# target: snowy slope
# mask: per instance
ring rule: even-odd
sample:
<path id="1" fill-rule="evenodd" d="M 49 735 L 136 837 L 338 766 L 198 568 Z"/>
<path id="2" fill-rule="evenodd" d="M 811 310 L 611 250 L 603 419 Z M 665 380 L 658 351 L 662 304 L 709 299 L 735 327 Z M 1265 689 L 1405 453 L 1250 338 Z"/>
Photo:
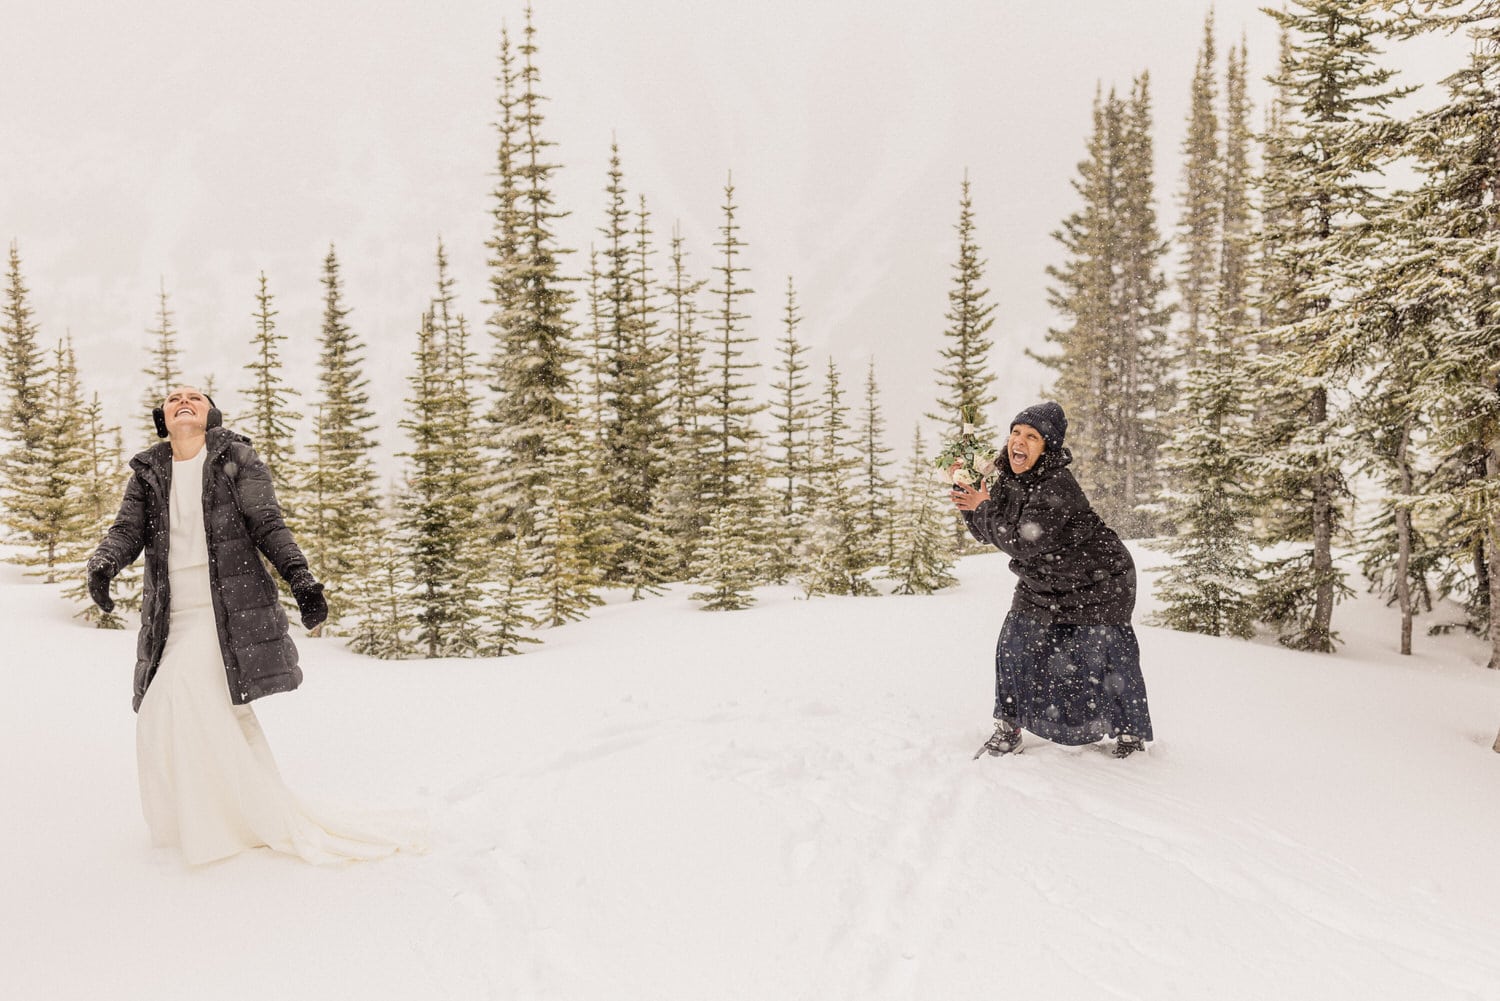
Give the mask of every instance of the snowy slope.
<path id="1" fill-rule="evenodd" d="M 1097 751 L 1031 743 L 1019 758 L 969 760 L 988 728 L 992 643 L 1012 585 L 999 555 L 966 559 L 959 590 L 935 597 L 799 600 L 791 589 L 771 590 L 747 613 L 703 614 L 680 591 L 640 604 L 612 603 L 521 658 L 385 664 L 354 657 L 332 641 L 303 641 L 304 690 L 256 706 L 290 784 L 310 799 L 374 808 L 421 807 L 432 817 L 432 853 L 325 869 L 258 852 L 196 870 L 149 846 L 136 795 L 129 678 L 134 636 L 79 628 L 50 588 L 0 567 L 0 618 L 9 691 L 0 711 L 0 886 L 0 996 L 22 999 L 841 999 L 845 998 L 1488 999 L 1500 997 L 1495 831 L 1500 830 L 1500 757 L 1487 749 L 1500 720 L 1500 683 L 1471 641 L 1419 639 L 1419 657 L 1394 656 L 1392 615 L 1367 598 L 1338 610 L 1347 651 L 1331 658 L 1143 628 L 1141 638 L 1158 739 L 1147 756 L 1119 762 Z"/>

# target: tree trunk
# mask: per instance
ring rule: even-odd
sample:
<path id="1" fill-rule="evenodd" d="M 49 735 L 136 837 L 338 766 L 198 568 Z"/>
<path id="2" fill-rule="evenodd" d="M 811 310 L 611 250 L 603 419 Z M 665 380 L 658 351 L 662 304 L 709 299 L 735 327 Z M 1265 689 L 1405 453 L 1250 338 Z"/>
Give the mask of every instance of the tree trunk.
<path id="1" fill-rule="evenodd" d="M 1413 616 L 1409 572 L 1412 540 L 1410 508 L 1399 504 L 1395 509 L 1395 520 L 1398 537 L 1397 594 L 1401 612 L 1401 653 L 1409 656 L 1412 652 Z M 1407 459 L 1412 423 L 1409 417 L 1403 424 L 1397 458 L 1401 479 L 1401 488 L 1403 495 L 1410 496 L 1412 489 L 1412 475 Z"/>
<path id="2" fill-rule="evenodd" d="M 1308 649 L 1320 652 L 1332 652 L 1331 623 L 1334 594 L 1331 551 L 1333 514 L 1332 507 L 1332 475 L 1325 466 L 1315 473 L 1313 488 L 1313 569 L 1317 581 L 1313 623 Z M 1311 419 L 1319 430 L 1320 438 L 1326 436 L 1327 406 L 1326 390 L 1320 388 L 1314 392 Z"/>
<path id="3" fill-rule="evenodd" d="M 1490 515 L 1486 544 L 1488 554 L 1489 586 L 1489 606 L 1488 623 L 1492 652 L 1488 668 L 1500 671 L 1500 505 Z M 1488 476 L 1493 479 L 1500 480 L 1500 441 L 1489 449 L 1486 462 Z"/>

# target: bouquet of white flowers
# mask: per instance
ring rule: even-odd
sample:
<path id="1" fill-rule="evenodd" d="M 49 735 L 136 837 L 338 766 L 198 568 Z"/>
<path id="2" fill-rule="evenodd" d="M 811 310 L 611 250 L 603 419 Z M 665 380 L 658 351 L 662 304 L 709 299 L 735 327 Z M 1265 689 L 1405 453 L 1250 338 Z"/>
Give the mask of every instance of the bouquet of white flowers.
<path id="1" fill-rule="evenodd" d="M 944 442 L 943 448 L 933 461 L 942 481 L 974 488 L 982 481 L 987 485 L 993 484 L 998 476 L 999 451 L 990 439 L 988 430 L 977 423 L 977 415 L 966 409 L 961 414 L 961 430 L 958 436 Z M 950 472 L 956 462 L 959 467 Z"/>

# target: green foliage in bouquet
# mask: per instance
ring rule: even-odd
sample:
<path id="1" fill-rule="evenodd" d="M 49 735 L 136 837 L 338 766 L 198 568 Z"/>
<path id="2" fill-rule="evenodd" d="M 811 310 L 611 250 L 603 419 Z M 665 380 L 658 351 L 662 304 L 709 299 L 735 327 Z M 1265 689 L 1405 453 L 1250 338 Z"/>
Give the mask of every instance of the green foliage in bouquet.
<path id="1" fill-rule="evenodd" d="M 961 410 L 960 434 L 945 441 L 941 450 L 932 462 L 944 481 L 975 487 L 982 481 L 987 485 L 992 485 L 998 476 L 999 449 L 994 445 L 989 431 L 979 423 L 977 413 L 968 407 Z M 960 466 L 950 475 L 948 471 L 956 462 Z"/>

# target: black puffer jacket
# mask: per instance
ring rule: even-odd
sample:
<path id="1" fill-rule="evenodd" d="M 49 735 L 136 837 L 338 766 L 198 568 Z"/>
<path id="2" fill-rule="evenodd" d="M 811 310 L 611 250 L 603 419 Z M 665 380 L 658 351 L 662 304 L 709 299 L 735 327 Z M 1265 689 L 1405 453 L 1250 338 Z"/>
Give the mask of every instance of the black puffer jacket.
<path id="1" fill-rule="evenodd" d="M 264 554 L 284 579 L 308 564 L 284 523 L 268 471 L 245 437 L 218 426 L 207 431 L 202 493 L 213 605 L 231 700 L 238 705 L 272 693 L 295 690 L 303 678 L 276 587 L 257 552 Z M 145 564 L 141 624 L 138 641 L 133 706 L 137 712 L 160 662 L 169 627 L 170 599 L 168 570 L 169 502 L 173 466 L 171 445 L 165 441 L 135 456 L 130 463 L 133 473 L 117 518 L 95 554 L 110 558 L 118 569 L 129 565 L 145 549 Z"/>
<path id="2" fill-rule="evenodd" d="M 1044 452 L 1030 471 L 1015 475 L 1002 455 L 999 479 L 991 489 L 992 499 L 963 515 L 972 535 L 981 542 L 992 544 L 1013 558 L 1009 567 L 1019 577 L 1011 609 L 1048 623 L 1089 625 L 1130 624 L 1135 602 L 1136 584 L 1134 561 L 1116 533 L 1097 516 L 1069 469 L 1072 454 L 1065 447 L 1056 452 Z"/>

